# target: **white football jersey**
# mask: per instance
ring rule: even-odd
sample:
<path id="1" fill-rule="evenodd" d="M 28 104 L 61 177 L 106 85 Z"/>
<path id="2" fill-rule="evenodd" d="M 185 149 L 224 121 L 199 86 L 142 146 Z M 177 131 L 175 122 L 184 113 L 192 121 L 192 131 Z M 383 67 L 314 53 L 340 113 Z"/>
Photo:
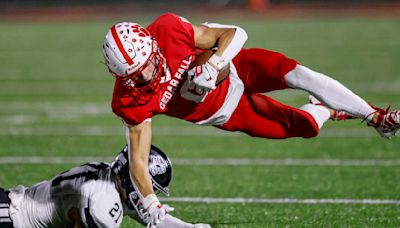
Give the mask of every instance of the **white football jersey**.
<path id="1" fill-rule="evenodd" d="M 33 227 L 37 228 L 52 227 L 71 227 L 71 221 L 68 217 L 68 211 L 74 207 L 79 209 L 82 220 L 87 227 L 108 227 L 106 228 L 120 227 L 123 217 L 123 209 L 121 201 L 115 185 L 111 177 L 111 170 L 109 165 L 105 163 L 88 163 L 71 169 L 54 177 L 53 179 L 41 182 L 29 188 L 20 185 L 10 190 L 9 196 L 11 200 L 10 211 L 11 216 L 15 228 L 22 228 Z"/>

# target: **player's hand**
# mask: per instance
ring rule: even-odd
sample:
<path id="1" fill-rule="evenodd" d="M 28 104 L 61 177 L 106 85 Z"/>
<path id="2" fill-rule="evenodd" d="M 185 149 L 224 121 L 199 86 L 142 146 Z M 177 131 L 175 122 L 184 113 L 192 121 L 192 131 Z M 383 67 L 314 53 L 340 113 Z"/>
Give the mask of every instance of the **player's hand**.
<path id="1" fill-rule="evenodd" d="M 203 64 L 202 65 L 196 66 L 188 71 L 188 76 L 190 81 L 194 83 L 198 86 L 203 88 L 209 91 L 214 89 L 217 87 L 215 86 L 219 72 L 216 68 L 212 66 L 207 62 Z"/>
<path id="2" fill-rule="evenodd" d="M 147 219 L 146 219 L 148 222 L 147 227 L 150 228 L 155 228 L 160 222 L 162 220 L 165 218 L 166 214 L 174 210 L 175 209 L 167 205 L 163 205 L 158 202 L 155 202 L 151 204 L 147 210 Z"/>

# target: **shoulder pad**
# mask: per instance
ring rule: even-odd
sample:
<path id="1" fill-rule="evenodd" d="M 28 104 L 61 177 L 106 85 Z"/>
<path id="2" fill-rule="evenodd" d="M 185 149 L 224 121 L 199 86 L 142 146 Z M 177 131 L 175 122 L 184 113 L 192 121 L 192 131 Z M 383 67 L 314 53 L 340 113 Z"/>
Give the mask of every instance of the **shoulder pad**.
<path id="1" fill-rule="evenodd" d="M 87 199 L 87 207 L 82 207 L 80 211 L 82 220 L 87 227 L 98 227 L 113 228 L 120 227 L 123 217 L 123 209 L 119 194 L 115 189 L 111 190 L 105 191 L 104 190 L 94 193 Z"/>

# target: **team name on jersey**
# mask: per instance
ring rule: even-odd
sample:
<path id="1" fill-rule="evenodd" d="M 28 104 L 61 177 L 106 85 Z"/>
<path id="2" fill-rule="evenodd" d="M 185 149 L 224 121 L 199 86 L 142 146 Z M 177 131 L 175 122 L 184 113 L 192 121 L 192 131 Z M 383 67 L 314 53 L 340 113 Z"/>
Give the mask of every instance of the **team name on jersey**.
<path id="1" fill-rule="evenodd" d="M 172 97 L 175 93 L 179 84 L 183 79 L 184 78 L 183 76 L 184 74 L 188 69 L 192 61 L 193 57 L 194 56 L 189 56 L 182 61 L 178 69 L 171 80 L 170 80 L 166 90 L 163 95 L 163 96 L 160 101 L 160 108 L 164 111 L 168 103 L 171 99 Z"/>

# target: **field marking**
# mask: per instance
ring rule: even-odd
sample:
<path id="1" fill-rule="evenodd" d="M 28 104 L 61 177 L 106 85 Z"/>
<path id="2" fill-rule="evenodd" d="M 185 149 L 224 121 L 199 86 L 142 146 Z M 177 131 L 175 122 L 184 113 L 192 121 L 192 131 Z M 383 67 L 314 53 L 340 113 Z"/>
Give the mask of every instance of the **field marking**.
<path id="1" fill-rule="evenodd" d="M 173 202 L 196 203 L 247 203 L 270 204 L 356 204 L 388 205 L 400 205 L 400 200 L 380 199 L 306 199 L 284 198 L 213 198 L 207 197 L 203 198 L 195 197 L 171 197 L 165 198 L 160 198 L 160 201 L 165 202 Z"/>
<path id="2" fill-rule="evenodd" d="M 125 136 L 125 131 L 124 126 L 121 125 L 117 126 L 92 126 L 94 125 L 86 126 L 40 126 L 36 127 L 24 126 L 17 127 L 13 126 L 8 127 L 3 125 L 0 129 L 0 135 L 15 135 L 13 136 L 26 135 L 53 136 Z M 221 130 L 216 128 L 193 125 L 186 126 L 153 126 L 153 135 L 158 136 L 208 136 L 212 137 L 216 136 L 221 137 L 229 137 L 246 136 L 246 134 L 238 132 L 230 132 Z M 380 138 L 374 130 L 375 129 L 364 127 L 358 128 L 322 128 L 319 137 L 375 137 Z"/>
<path id="3" fill-rule="evenodd" d="M 373 92 L 378 93 L 389 93 L 387 92 L 395 93 L 399 93 L 400 84 L 400 80 L 381 81 L 375 80 L 377 81 L 369 81 L 368 83 L 362 82 L 351 82 L 353 81 L 345 82 L 342 81 L 343 84 L 351 90 L 357 93 L 369 93 Z M 60 82 L 72 84 L 76 84 L 80 85 L 83 83 L 88 83 L 92 84 L 94 81 L 97 83 L 108 83 L 108 81 L 104 80 L 91 80 L 76 78 L 72 79 L 66 79 L 62 80 L 53 78 L 29 78 L 29 80 L 39 84 L 39 83 L 43 83 L 45 89 L 46 88 L 52 87 L 47 85 L 55 83 L 55 84 L 59 84 Z M 273 91 L 266 94 L 268 95 L 275 94 L 279 94 L 278 96 L 283 99 L 288 97 L 304 97 L 305 92 L 298 90 L 281 90 L 277 91 Z M 6 82 L 19 83 L 25 79 L 11 77 L 6 78 L 0 78 L 0 82 Z"/>
<path id="4" fill-rule="evenodd" d="M 184 159 L 174 159 L 172 163 L 179 165 L 187 165 L 208 166 L 212 165 L 216 166 L 220 165 L 237 166 L 250 166 L 248 165 L 257 166 L 400 166 L 400 160 L 358 160 L 354 159 L 352 160 L 330 159 L 298 159 L 294 158 L 278 159 L 272 159 L 262 158 L 258 159 L 236 158 L 223 158 L 219 159 L 213 158 L 187 159 Z"/>
<path id="5" fill-rule="evenodd" d="M 115 158 L 113 157 L 89 156 L 64 157 L 50 156 L 49 157 L 45 156 L 0 156 L 0 164 L 83 164 L 87 162 L 97 161 L 100 162 L 104 161 L 109 162 L 110 162 Z"/>
<path id="6" fill-rule="evenodd" d="M 383 167 L 400 166 L 400 160 L 386 160 L 364 159 L 353 159 L 349 160 L 335 159 L 298 159 L 294 158 L 278 159 L 258 158 L 260 159 L 240 158 L 183 158 L 175 158 L 171 160 L 173 165 L 190 166 L 264 166 L 331 166 L 352 167 L 381 166 Z M 93 161 L 100 161 L 111 162 L 114 157 L 102 156 L 65 157 L 43 156 L 0 156 L 0 164 L 81 164 Z"/>

